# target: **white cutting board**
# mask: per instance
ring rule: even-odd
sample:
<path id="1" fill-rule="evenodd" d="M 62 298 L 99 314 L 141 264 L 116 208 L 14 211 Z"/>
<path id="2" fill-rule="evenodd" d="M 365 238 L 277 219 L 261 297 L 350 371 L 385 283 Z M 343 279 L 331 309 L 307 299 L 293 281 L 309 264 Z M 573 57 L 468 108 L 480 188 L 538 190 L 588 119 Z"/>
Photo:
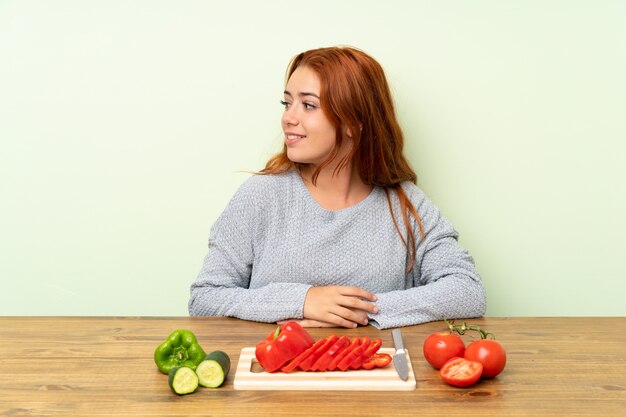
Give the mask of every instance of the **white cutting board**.
<path id="1" fill-rule="evenodd" d="M 300 371 L 289 373 L 278 372 L 268 373 L 262 370 L 255 357 L 255 348 L 251 347 L 242 349 L 235 375 L 234 386 L 235 390 L 338 390 L 393 391 L 414 390 L 417 386 L 410 359 L 407 351 L 407 359 L 409 367 L 408 381 L 403 381 L 398 375 L 392 363 L 384 368 L 377 368 L 370 370 L 358 370 L 323 372 L 304 372 Z M 391 348 L 381 348 L 378 353 L 387 353 L 393 356 L 395 350 Z"/>

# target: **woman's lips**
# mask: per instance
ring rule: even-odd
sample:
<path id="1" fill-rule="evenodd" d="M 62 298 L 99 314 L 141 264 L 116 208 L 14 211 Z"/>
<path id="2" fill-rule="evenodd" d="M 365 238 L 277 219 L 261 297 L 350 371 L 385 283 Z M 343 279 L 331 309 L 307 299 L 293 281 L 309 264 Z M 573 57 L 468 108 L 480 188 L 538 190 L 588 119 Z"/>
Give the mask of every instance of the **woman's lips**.
<path id="1" fill-rule="evenodd" d="M 286 133 L 285 136 L 285 143 L 288 145 L 292 145 L 306 138 L 306 137 L 307 136 L 288 133 Z"/>

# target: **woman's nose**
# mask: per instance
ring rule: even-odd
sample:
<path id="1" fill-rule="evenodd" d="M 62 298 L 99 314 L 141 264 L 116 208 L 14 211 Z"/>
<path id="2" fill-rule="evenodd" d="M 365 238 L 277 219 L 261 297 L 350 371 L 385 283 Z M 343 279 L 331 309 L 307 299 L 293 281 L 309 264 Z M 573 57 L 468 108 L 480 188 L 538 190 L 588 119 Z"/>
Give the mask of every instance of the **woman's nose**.
<path id="1" fill-rule="evenodd" d="M 282 118 L 282 121 L 283 125 L 287 125 L 294 126 L 298 124 L 298 119 L 294 112 L 293 107 L 290 107 L 284 111 Z"/>

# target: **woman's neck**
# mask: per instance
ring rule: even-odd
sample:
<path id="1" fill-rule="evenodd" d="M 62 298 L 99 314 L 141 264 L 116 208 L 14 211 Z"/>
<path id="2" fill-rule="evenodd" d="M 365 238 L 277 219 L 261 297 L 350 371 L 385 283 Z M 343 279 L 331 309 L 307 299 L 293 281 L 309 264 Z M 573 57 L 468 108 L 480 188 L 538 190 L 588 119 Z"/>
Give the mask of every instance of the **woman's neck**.
<path id="1" fill-rule="evenodd" d="M 300 173 L 309 192 L 321 207 L 327 210 L 335 211 L 350 207 L 362 201 L 369 196 L 373 187 L 368 185 L 364 184 L 353 163 L 349 163 L 339 171 L 334 173 L 334 167 L 327 167 L 321 171 L 316 180 L 316 184 L 313 186 L 312 177 L 316 167 L 309 165 L 301 166 Z"/>

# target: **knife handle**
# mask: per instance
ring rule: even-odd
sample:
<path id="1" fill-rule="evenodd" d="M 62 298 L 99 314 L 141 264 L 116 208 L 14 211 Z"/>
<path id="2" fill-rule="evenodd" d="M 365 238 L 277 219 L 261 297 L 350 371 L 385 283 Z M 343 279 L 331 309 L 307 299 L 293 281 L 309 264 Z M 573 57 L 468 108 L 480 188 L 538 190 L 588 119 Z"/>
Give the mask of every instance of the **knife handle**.
<path id="1" fill-rule="evenodd" d="M 396 350 L 404 350 L 403 340 L 402 336 L 401 331 L 400 329 L 393 329 L 392 332 L 392 337 Z"/>

